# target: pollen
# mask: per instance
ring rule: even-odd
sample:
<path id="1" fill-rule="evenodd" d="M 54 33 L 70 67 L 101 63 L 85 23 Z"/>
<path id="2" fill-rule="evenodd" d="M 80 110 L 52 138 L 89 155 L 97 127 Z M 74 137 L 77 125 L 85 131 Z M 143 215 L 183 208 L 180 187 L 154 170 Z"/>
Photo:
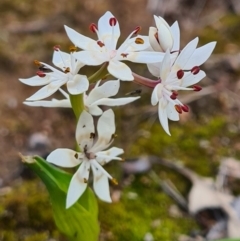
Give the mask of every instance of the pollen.
<path id="1" fill-rule="evenodd" d="M 180 105 L 175 105 L 175 109 L 180 115 L 182 113 L 182 109 Z"/>
<path id="2" fill-rule="evenodd" d="M 97 43 L 100 47 L 106 46 L 105 45 L 102 41 L 98 40 Z"/>
<path id="3" fill-rule="evenodd" d="M 136 38 L 135 41 L 136 44 L 144 44 L 144 40 L 141 38 Z"/>
<path id="4" fill-rule="evenodd" d="M 76 52 L 77 51 L 77 47 L 73 46 L 70 46 L 69 49 L 70 52 Z"/>
<path id="5" fill-rule="evenodd" d="M 96 33 L 98 29 L 96 24 L 95 23 L 91 23 L 89 27 L 90 30 L 94 33 Z"/>
<path id="6" fill-rule="evenodd" d="M 87 179 L 85 178 L 83 178 L 83 182 L 86 183 L 87 183 Z"/>
<path id="7" fill-rule="evenodd" d="M 70 68 L 68 66 L 64 71 L 64 73 L 69 73 L 70 72 Z"/>
<path id="8" fill-rule="evenodd" d="M 114 18 L 110 18 L 109 22 L 110 26 L 115 26 L 117 22 L 117 19 L 113 17 Z"/>
<path id="9" fill-rule="evenodd" d="M 42 65 L 40 62 L 41 61 L 35 60 L 33 61 L 36 66 L 39 67 Z"/>
<path id="10" fill-rule="evenodd" d="M 128 54 L 129 53 L 123 53 L 120 55 L 124 58 L 127 58 Z"/>
<path id="11" fill-rule="evenodd" d="M 111 179 L 111 180 L 114 185 L 118 185 L 118 181 L 114 178 Z"/>

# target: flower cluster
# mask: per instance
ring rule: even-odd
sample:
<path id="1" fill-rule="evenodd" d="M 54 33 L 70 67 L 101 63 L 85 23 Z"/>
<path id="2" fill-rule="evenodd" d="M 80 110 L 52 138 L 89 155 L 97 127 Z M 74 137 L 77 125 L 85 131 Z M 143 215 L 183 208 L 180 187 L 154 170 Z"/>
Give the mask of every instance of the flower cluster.
<path id="1" fill-rule="evenodd" d="M 114 113 L 111 109 L 104 111 L 101 106 L 119 106 L 127 104 L 136 100 L 141 97 L 110 98 L 118 94 L 121 81 L 132 81 L 152 89 L 151 103 L 158 106 L 159 121 L 166 133 L 170 135 L 168 119 L 175 121 L 179 120 L 179 115 L 183 112 L 188 112 L 189 108 L 178 99 L 178 91 L 183 90 L 201 91 L 201 86 L 195 85 L 207 75 L 199 67 L 209 58 L 217 42 L 211 42 L 197 49 L 198 38 L 193 39 L 184 48 L 180 50 L 180 31 L 177 21 L 171 27 L 163 18 L 154 16 L 156 27 L 150 27 L 148 36 L 139 35 L 140 27 L 136 27 L 129 35 L 124 42 L 117 47 L 118 40 L 120 36 L 120 30 L 118 21 L 110 12 L 106 12 L 98 21 L 98 25 L 90 24 L 90 30 L 96 34 L 96 40 L 87 37 L 66 26 L 65 30 L 69 38 L 74 45 L 68 53 L 61 51 L 59 46 L 55 46 L 52 61 L 56 68 L 42 62 L 35 61 L 38 70 L 35 77 L 19 80 L 25 84 L 32 86 L 44 86 L 23 103 L 30 106 L 57 107 L 66 107 L 80 110 L 76 132 L 76 139 L 79 146 L 79 152 L 67 149 L 57 149 L 48 156 L 47 161 L 58 166 L 72 168 L 77 166 L 77 170 L 73 176 L 69 188 L 67 198 L 67 207 L 73 205 L 86 189 L 90 171 L 94 174 L 93 187 L 98 197 L 107 202 L 111 202 L 108 180 L 116 181 L 101 167 L 112 160 L 122 160 L 117 156 L 123 153 L 122 149 L 115 147 L 106 150 L 113 142 L 115 130 Z M 148 79 L 133 72 L 124 61 L 130 61 L 136 63 L 146 64 L 149 71 L 156 79 Z M 86 65 L 91 66 L 101 66 L 99 70 L 91 76 L 81 75 L 81 68 Z M 45 100 L 59 90 L 65 97 L 61 100 Z M 95 129 L 93 116 L 99 116 L 97 127 Z M 115 77 L 115 80 L 106 80 L 109 75 Z M 81 103 L 73 100 L 80 96 Z"/>

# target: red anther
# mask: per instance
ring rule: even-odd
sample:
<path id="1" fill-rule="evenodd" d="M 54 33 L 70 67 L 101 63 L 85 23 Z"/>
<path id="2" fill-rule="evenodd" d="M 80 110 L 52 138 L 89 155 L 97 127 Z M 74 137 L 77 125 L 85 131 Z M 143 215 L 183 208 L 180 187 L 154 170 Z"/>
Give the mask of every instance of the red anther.
<path id="1" fill-rule="evenodd" d="M 174 90 L 172 92 L 173 95 L 178 96 L 178 92 Z"/>
<path id="2" fill-rule="evenodd" d="M 141 27 L 139 26 L 138 25 L 135 29 L 133 34 L 137 34 L 141 31 Z"/>
<path id="3" fill-rule="evenodd" d="M 182 113 L 182 109 L 180 105 L 175 105 L 175 109 L 180 115 Z"/>
<path id="4" fill-rule="evenodd" d="M 59 51 L 60 49 L 60 45 L 56 45 L 52 48 L 56 51 Z"/>
<path id="5" fill-rule="evenodd" d="M 96 32 L 98 29 L 96 24 L 95 23 L 91 23 L 89 27 L 89 28 L 93 33 L 97 33 Z"/>
<path id="6" fill-rule="evenodd" d="M 144 44 L 144 40 L 141 38 L 136 38 L 135 41 L 136 44 Z"/>
<path id="7" fill-rule="evenodd" d="M 42 71 L 37 71 L 36 74 L 40 77 L 45 77 L 47 75 Z"/>
<path id="8" fill-rule="evenodd" d="M 200 67 L 199 66 L 195 66 L 191 69 L 191 73 L 194 75 L 198 74 L 200 70 Z"/>
<path id="9" fill-rule="evenodd" d="M 101 47 L 105 46 L 104 43 L 99 40 L 98 39 L 97 44 Z"/>
<path id="10" fill-rule="evenodd" d="M 186 105 L 182 105 L 181 108 L 184 112 L 189 112 L 189 107 Z"/>
<path id="11" fill-rule="evenodd" d="M 198 85 L 195 85 L 192 87 L 194 91 L 201 91 L 202 89 L 202 87 Z"/>
<path id="12" fill-rule="evenodd" d="M 124 58 L 128 58 L 126 57 L 130 54 L 126 53 L 121 53 L 121 56 Z"/>
<path id="13" fill-rule="evenodd" d="M 158 36 L 158 35 L 157 31 L 154 35 L 154 36 L 159 44 L 160 44 Z"/>
<path id="14" fill-rule="evenodd" d="M 174 100 L 178 97 L 177 96 L 173 94 L 169 97 L 173 100 Z"/>
<path id="15" fill-rule="evenodd" d="M 177 77 L 178 79 L 182 79 L 182 78 L 184 75 L 184 71 L 183 70 L 179 70 L 178 72 L 177 70 Z"/>
<path id="16" fill-rule="evenodd" d="M 114 16 L 113 18 L 110 18 L 109 22 L 110 26 L 115 26 L 117 22 L 117 20 Z"/>

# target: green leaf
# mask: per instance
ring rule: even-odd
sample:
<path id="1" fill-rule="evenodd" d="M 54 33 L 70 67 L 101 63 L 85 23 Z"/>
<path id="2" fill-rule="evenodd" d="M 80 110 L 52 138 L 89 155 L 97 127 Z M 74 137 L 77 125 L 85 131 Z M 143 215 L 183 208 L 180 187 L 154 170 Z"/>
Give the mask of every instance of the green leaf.
<path id="1" fill-rule="evenodd" d="M 32 170 L 37 174 L 44 183 L 49 193 L 54 215 L 55 222 L 59 230 L 64 234 L 72 241 L 94 241 L 98 240 L 99 229 L 98 220 L 98 207 L 97 202 L 95 196 L 90 188 L 87 188 L 85 192 L 75 204 L 68 209 L 66 209 L 66 197 L 68 188 L 72 175 L 52 165 L 42 158 L 40 157 L 29 157 L 21 156 L 23 162 Z"/>

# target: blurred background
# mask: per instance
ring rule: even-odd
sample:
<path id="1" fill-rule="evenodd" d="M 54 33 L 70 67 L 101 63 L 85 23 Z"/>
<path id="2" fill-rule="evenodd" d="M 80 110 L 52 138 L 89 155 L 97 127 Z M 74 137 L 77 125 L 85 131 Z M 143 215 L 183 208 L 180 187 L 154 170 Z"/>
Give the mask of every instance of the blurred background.
<path id="1" fill-rule="evenodd" d="M 192 240 L 203 240 L 208 232 L 218 222 L 217 218 L 205 217 L 209 222 L 203 223 L 196 218 L 196 213 L 189 214 L 189 210 L 167 195 L 160 186 L 166 180 L 170 180 L 186 200 L 193 183 L 190 178 L 183 177 L 176 167 L 174 171 L 159 160 L 165 159 L 172 163 L 179 163 L 198 175 L 211 178 L 219 177 L 219 168 L 226 159 L 234 160 L 237 174 L 228 177 L 228 193 L 237 198 L 240 191 L 238 178 L 240 174 L 238 167 L 240 155 L 240 121 L 239 117 L 240 105 L 240 2 L 236 0 L 125 0 L 118 1 L 110 0 L 61 0 L 57 1 L 45 0 L 38 1 L 24 0 L 0 0 L 0 7 L 0 218 L 0 241 L 43 241 L 66 240 L 55 228 L 47 193 L 42 183 L 28 170 L 24 168 L 18 156 L 19 151 L 26 155 L 36 154 L 46 157 L 48 153 L 59 147 L 73 148 L 75 138 L 75 122 L 73 113 L 67 109 L 58 109 L 36 108 L 25 106 L 21 103 L 38 89 L 20 83 L 17 78 L 27 78 L 35 75 L 37 70 L 32 61 L 37 60 L 50 64 L 54 45 L 60 44 L 63 51 L 67 51 L 71 43 L 68 39 L 63 28 L 64 24 L 94 39 L 94 34 L 89 31 L 89 23 L 96 22 L 109 9 L 120 23 L 121 31 L 120 44 L 136 26 L 142 26 L 142 35 L 147 35 L 149 26 L 154 26 L 153 14 L 164 17 L 170 25 L 178 20 L 181 32 L 181 47 L 185 46 L 192 39 L 199 35 L 201 46 L 213 40 L 218 42 L 214 53 L 203 67 L 208 76 L 202 81 L 203 91 L 195 93 L 185 93 L 179 97 L 181 101 L 190 106 L 191 112 L 182 114 L 180 122 L 170 124 L 171 138 L 165 133 L 159 123 L 156 108 L 151 106 L 150 101 L 151 90 L 129 83 L 123 83 L 119 97 L 141 88 L 141 100 L 123 108 L 115 108 L 117 119 L 117 131 L 118 137 L 115 144 L 125 149 L 126 162 L 133 165 L 112 162 L 106 168 L 119 180 L 119 185 L 111 187 L 113 204 L 99 203 L 99 217 L 101 229 L 100 240 L 113 241 Z M 145 66 L 128 64 L 138 73 L 153 79 Z M 90 68 L 84 68 L 85 73 L 89 74 Z M 221 237 L 229 236 L 224 227 L 225 234 Z M 57 93 L 55 98 L 62 98 Z"/>

